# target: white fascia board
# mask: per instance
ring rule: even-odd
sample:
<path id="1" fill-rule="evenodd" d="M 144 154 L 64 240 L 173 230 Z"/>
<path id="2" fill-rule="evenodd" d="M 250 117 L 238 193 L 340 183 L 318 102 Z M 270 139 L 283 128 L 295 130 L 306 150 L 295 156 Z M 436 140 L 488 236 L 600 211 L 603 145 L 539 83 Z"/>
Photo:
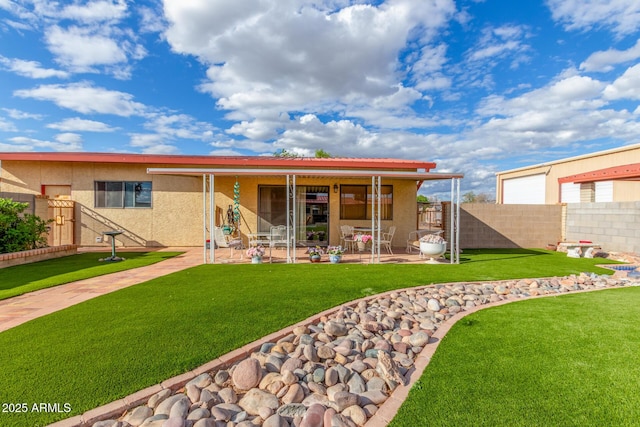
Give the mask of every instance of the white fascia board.
<path id="1" fill-rule="evenodd" d="M 349 176 L 368 177 L 375 176 L 410 179 L 415 180 L 432 180 L 443 179 L 462 178 L 463 174 L 434 173 L 407 171 L 393 171 L 373 170 L 351 169 L 282 169 L 260 168 L 154 168 L 147 168 L 147 174 L 188 175 L 219 175 L 226 176 L 245 175 L 256 176 L 275 175 L 284 176 L 288 175 L 339 176 Z"/>

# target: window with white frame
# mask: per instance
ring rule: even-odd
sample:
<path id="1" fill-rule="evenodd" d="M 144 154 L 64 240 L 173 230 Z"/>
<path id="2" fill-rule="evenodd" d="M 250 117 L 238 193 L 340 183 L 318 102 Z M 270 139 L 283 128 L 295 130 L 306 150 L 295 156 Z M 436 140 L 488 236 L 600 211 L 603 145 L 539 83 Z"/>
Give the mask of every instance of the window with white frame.
<path id="1" fill-rule="evenodd" d="M 152 208 L 152 183 L 149 181 L 95 181 L 95 208 Z"/>

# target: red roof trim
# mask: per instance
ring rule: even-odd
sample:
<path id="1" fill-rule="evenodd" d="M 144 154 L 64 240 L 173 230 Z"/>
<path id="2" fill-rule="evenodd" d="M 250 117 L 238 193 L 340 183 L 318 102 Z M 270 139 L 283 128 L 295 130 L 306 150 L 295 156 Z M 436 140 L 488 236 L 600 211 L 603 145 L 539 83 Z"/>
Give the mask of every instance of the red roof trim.
<path id="1" fill-rule="evenodd" d="M 325 167 L 332 168 L 341 167 L 345 168 L 390 169 L 423 169 L 427 172 L 436 167 L 435 163 L 431 162 L 386 158 L 295 158 L 267 156 L 221 156 L 175 155 L 158 155 L 105 153 L 63 152 L 6 152 L 0 154 L 0 160 L 25 161 L 70 162 L 121 163 L 132 163 L 154 165 L 162 164 L 169 165 L 204 165 L 212 167 L 251 167 L 320 168 Z"/>
<path id="2" fill-rule="evenodd" d="M 575 183 L 580 183 L 602 181 L 615 180 L 636 179 L 640 178 L 640 163 L 634 163 L 636 164 L 631 164 L 612 167 L 593 171 L 569 176 L 558 179 L 559 183 L 566 183 L 570 182 Z"/>

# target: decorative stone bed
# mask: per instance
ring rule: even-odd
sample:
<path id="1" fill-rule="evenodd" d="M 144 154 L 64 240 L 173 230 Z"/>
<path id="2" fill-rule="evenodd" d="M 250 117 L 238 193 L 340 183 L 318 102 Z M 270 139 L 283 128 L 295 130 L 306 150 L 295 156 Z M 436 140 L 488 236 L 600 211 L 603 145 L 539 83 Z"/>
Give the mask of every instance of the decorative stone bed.
<path id="1" fill-rule="evenodd" d="M 366 298 L 333 309 L 253 343 L 189 372 L 82 415 L 58 422 L 54 426 L 135 427 L 300 427 L 385 426 L 392 419 L 411 386 L 420 376 L 435 351 L 437 344 L 456 321 L 470 313 L 486 307 L 534 297 L 626 286 L 638 286 L 640 282 L 626 278 L 583 274 L 564 278 L 531 279 L 476 283 L 453 283 L 401 290 Z"/>

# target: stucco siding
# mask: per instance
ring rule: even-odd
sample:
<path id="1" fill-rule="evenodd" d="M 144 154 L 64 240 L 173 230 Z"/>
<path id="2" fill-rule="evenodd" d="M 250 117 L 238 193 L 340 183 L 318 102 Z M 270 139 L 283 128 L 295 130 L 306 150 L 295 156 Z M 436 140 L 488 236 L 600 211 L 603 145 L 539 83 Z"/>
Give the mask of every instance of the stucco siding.
<path id="1" fill-rule="evenodd" d="M 148 175 L 146 164 L 70 162 L 12 161 L 3 160 L 1 167 L 0 192 L 10 192 L 37 195 L 41 194 L 43 185 L 71 186 L 71 198 L 76 204 L 75 243 L 82 246 L 109 246 L 109 241 L 99 241 L 107 230 L 118 229 L 126 231 L 115 239 L 118 246 L 198 246 L 203 244 L 203 208 L 208 209 L 208 195 L 203 207 L 202 176 Z M 152 181 L 152 208 L 99 208 L 95 206 L 95 181 Z M 417 227 L 416 181 L 389 178 L 381 180 L 383 185 L 393 185 L 393 219 L 382 221 L 381 225 L 385 229 L 392 225 L 397 226 L 393 245 L 402 247 L 409 233 Z M 371 178 L 332 177 L 328 178 L 298 176 L 296 182 L 297 186 L 327 186 L 329 190 L 329 244 L 335 245 L 339 243 L 339 226 L 344 223 L 359 226 L 370 226 L 371 220 L 340 220 L 340 194 L 333 191 L 333 184 L 352 184 L 371 185 Z M 286 185 L 286 177 L 242 176 L 237 178 L 240 185 L 241 223 L 240 231 L 246 244 L 248 233 L 256 232 L 258 224 L 258 186 L 263 185 Z M 236 177 L 221 176 L 214 179 L 215 193 L 215 221 L 219 226 L 225 221 L 228 206 L 233 204 L 233 189 Z"/>

